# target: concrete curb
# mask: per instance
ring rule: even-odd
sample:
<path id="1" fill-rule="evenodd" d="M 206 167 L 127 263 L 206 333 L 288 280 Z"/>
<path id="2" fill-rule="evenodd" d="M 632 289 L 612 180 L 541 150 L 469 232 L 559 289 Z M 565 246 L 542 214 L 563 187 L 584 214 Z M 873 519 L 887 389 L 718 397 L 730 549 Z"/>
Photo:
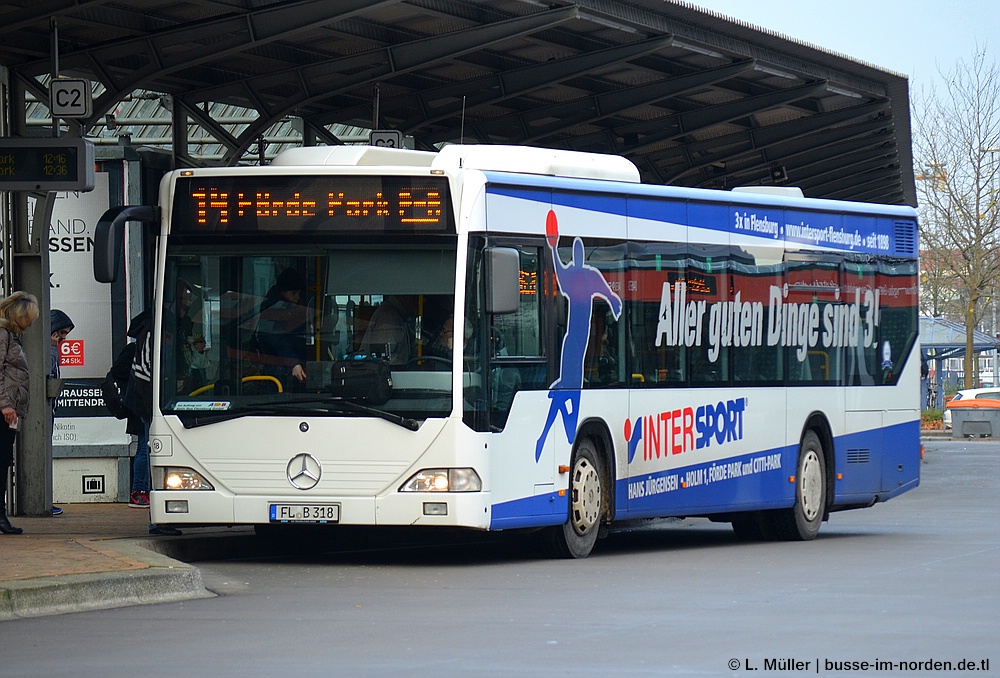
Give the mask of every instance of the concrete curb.
<path id="1" fill-rule="evenodd" d="M 59 576 L 6 582 L 0 590 L 0 621 L 146 604 L 215 597 L 204 587 L 200 571 L 196 568 L 168 557 L 150 548 L 156 542 L 152 540 L 107 540 L 103 545 L 124 556 L 149 565 L 143 569 Z"/>
<path id="2" fill-rule="evenodd" d="M 953 437 L 952 431 L 921 431 L 921 442 L 936 441 L 944 441 L 967 442 L 976 441 L 991 442 L 995 442 L 999 439 L 996 437 Z"/>

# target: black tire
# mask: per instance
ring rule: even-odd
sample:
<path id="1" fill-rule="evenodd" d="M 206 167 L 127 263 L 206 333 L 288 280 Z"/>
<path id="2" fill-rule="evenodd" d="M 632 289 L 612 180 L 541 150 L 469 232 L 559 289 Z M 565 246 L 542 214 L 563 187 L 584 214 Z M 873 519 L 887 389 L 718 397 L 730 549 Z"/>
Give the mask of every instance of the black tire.
<path id="1" fill-rule="evenodd" d="M 586 558 L 594 548 L 607 512 L 608 493 L 606 476 L 593 440 L 589 438 L 583 438 L 578 444 L 574 452 L 569 485 L 569 513 L 567 521 L 562 525 L 552 528 L 553 545 L 556 556 L 567 558 Z"/>
<path id="2" fill-rule="evenodd" d="M 821 443 L 815 432 L 809 430 L 805 435 L 800 446 L 796 473 L 795 494 L 795 503 L 791 508 L 765 512 L 761 514 L 760 525 L 765 538 L 788 541 L 805 541 L 815 539 L 826 514 L 826 477 L 825 454 Z"/>

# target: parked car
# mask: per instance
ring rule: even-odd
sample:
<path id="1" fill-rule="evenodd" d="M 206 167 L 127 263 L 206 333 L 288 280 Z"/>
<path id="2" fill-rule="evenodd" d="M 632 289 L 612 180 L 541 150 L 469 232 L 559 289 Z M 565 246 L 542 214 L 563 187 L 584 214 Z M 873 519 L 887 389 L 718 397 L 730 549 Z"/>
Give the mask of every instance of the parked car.
<path id="1" fill-rule="evenodd" d="M 960 390 L 956 394 L 947 404 L 942 416 L 943 427 L 946 431 L 952 429 L 952 404 L 963 400 L 976 399 L 987 399 L 1000 400 L 1000 388 L 993 387 L 983 388 Z"/>

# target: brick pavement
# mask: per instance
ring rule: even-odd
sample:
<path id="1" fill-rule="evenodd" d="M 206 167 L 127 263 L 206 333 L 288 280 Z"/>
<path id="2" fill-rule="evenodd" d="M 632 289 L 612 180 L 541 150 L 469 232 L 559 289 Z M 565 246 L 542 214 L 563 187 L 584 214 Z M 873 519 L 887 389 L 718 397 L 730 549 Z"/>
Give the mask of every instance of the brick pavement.
<path id="1" fill-rule="evenodd" d="M 25 530 L 23 535 L 0 535 L 0 621 L 39 616 L 208 597 L 214 595 L 205 589 L 198 569 L 170 556 L 180 556 L 186 561 L 225 550 L 218 537 L 243 534 L 222 528 L 195 528 L 178 537 L 155 537 L 148 534 L 149 510 L 129 508 L 126 504 L 63 504 L 64 512 L 61 516 L 34 518 L 14 516 L 11 523 Z"/>
<path id="2" fill-rule="evenodd" d="M 90 503 L 63 505 L 64 512 L 61 516 L 33 518 L 18 516 L 11 517 L 12 524 L 25 530 L 23 535 L 0 535 L 0 581 L 33 579 L 42 577 L 142 569 L 147 568 L 148 564 L 121 554 L 109 547 L 106 540 L 148 537 L 149 510 L 130 508 L 125 504 Z"/>

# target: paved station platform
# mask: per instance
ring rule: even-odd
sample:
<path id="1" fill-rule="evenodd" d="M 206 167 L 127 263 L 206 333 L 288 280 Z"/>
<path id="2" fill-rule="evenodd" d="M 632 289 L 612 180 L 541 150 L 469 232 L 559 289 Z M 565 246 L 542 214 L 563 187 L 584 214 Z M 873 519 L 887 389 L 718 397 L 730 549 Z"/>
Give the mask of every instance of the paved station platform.
<path id="1" fill-rule="evenodd" d="M 0 620 L 208 597 L 213 595 L 204 588 L 199 569 L 176 559 L 178 555 L 197 560 L 198 550 L 218 550 L 219 539 L 249 534 L 245 528 L 194 528 L 174 537 L 152 536 L 148 532 L 149 511 L 117 503 L 62 504 L 63 515 L 50 517 L 11 516 L 12 524 L 25 530 L 21 535 L 0 534 Z"/>

